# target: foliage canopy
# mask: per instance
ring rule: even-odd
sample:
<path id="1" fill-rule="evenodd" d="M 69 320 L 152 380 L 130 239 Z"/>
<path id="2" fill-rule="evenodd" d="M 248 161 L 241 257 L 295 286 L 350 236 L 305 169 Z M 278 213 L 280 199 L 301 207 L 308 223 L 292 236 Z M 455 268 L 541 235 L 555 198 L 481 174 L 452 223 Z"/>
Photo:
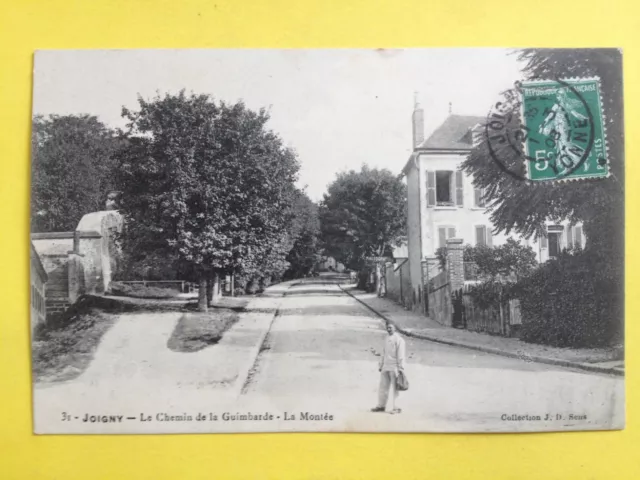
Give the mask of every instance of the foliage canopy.
<path id="1" fill-rule="evenodd" d="M 365 262 L 367 257 L 390 256 L 393 248 L 403 242 L 406 229 L 406 204 L 407 196 L 405 183 L 387 169 L 373 169 L 364 165 L 359 172 L 353 170 L 338 174 L 336 179 L 329 186 L 320 207 L 320 220 L 323 243 L 327 253 L 350 268 L 359 269 Z"/>
<path id="2" fill-rule="evenodd" d="M 250 110 L 241 102 L 235 104 L 217 103 L 207 95 L 186 95 L 184 91 L 174 95 L 158 96 L 150 101 L 139 98 L 139 111 L 123 110 L 123 116 L 128 120 L 127 147 L 121 152 L 118 182 L 122 191 L 121 210 L 126 220 L 125 249 L 143 255 L 154 253 L 177 261 L 184 274 L 198 279 L 214 272 L 251 274 L 259 270 L 266 275 L 286 268 L 285 258 L 293 243 L 290 227 L 294 214 L 293 204 L 297 194 L 295 186 L 299 166 L 295 153 L 284 145 L 281 138 L 267 128 L 269 116 L 265 109 L 255 112 Z"/>
<path id="3" fill-rule="evenodd" d="M 113 173 L 116 164 L 115 153 L 122 144 L 116 137 L 115 132 L 107 127 L 94 116 L 86 115 L 53 115 L 46 117 L 35 115 L 32 126 L 32 185 L 31 208 L 31 231 L 38 232 L 73 231 L 84 214 L 104 209 L 107 196 L 114 188 Z"/>

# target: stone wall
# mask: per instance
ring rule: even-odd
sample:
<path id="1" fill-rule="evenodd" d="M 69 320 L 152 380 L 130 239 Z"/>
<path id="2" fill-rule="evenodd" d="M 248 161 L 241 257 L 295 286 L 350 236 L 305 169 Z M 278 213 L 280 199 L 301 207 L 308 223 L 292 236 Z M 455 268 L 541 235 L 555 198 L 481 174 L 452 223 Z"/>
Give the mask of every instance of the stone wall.
<path id="1" fill-rule="evenodd" d="M 30 245 L 30 302 L 31 308 L 30 313 L 31 333 L 37 325 L 46 322 L 46 284 L 48 277 L 32 242 Z"/>
<path id="2" fill-rule="evenodd" d="M 414 292 L 411 285 L 411 278 L 408 259 L 401 259 L 395 264 L 388 262 L 385 266 L 385 276 L 386 296 L 410 310 L 414 303 Z"/>

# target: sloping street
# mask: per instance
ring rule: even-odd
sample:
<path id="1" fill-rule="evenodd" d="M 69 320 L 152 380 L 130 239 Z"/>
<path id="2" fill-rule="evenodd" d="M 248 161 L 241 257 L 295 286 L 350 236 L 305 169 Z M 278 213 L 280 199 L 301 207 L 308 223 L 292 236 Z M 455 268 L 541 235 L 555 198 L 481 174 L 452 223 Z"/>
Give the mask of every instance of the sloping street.
<path id="1" fill-rule="evenodd" d="M 399 403 L 405 413 L 399 416 L 368 413 L 376 403 L 379 374 L 377 364 L 385 336 L 382 320 L 341 290 L 337 285 L 321 280 L 308 281 L 290 288 L 283 301 L 249 383 L 245 386 L 243 402 L 254 399 L 256 405 L 270 404 L 289 411 L 339 412 L 340 416 L 356 422 L 360 428 L 380 428 L 393 422 L 394 428 L 417 429 L 416 422 L 421 421 L 423 428 L 439 430 L 468 430 L 481 427 L 496 430 L 507 430 L 515 427 L 552 429 L 559 427 L 608 427 L 609 411 L 594 417 L 586 405 L 623 402 L 623 378 L 593 374 L 493 355 L 407 337 L 407 371 L 411 384 L 410 391 L 401 394 Z M 554 421 L 501 420 L 502 416 L 528 415 L 553 415 Z M 570 420 L 568 415 L 588 415 L 584 420 Z M 377 414 L 378 422 L 370 424 Z M 622 419 L 613 418 L 614 425 Z"/>
<path id="2" fill-rule="evenodd" d="M 473 351 L 406 337 L 410 391 L 401 393 L 398 404 L 404 411 L 399 415 L 369 412 L 376 403 L 379 377 L 377 366 L 386 333 L 381 319 L 324 276 L 271 287 L 265 296 L 254 299 L 246 312 L 219 343 L 198 352 L 181 353 L 168 350 L 167 341 L 178 320 L 178 314 L 124 314 L 104 338 L 90 367 L 79 378 L 62 384 L 37 387 L 35 394 L 40 406 L 35 420 L 58 418 L 63 411 L 80 418 L 63 428 L 80 433 L 99 428 L 135 432 L 223 431 L 236 430 L 341 430 L 468 431 L 480 428 L 496 431 L 571 428 L 603 428 L 619 426 L 622 419 L 615 415 L 624 401 L 623 378 L 583 372 Z M 156 414 L 194 416 L 200 412 L 217 414 L 274 413 L 273 422 L 216 422 L 190 423 L 157 421 Z M 124 424 L 96 425 L 81 422 L 83 415 L 122 414 L 133 418 Z M 592 405 L 612 404 L 611 411 L 593 411 Z M 140 417 L 153 416 L 152 424 L 140 421 Z M 321 421 L 303 420 L 317 415 L 324 416 Z M 539 416 L 540 421 L 525 418 Z"/>

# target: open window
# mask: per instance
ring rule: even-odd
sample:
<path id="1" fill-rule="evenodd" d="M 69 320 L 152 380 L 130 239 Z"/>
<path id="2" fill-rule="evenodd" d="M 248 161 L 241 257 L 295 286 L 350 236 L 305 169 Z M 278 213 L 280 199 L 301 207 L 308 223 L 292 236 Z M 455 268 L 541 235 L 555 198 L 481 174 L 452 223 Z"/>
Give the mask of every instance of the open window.
<path id="1" fill-rule="evenodd" d="M 463 175 L 461 171 L 445 170 L 439 170 L 437 171 L 427 171 L 427 206 L 463 206 L 464 201 L 463 194 Z"/>
<path id="2" fill-rule="evenodd" d="M 436 205 L 453 205 L 453 171 L 436 171 Z"/>

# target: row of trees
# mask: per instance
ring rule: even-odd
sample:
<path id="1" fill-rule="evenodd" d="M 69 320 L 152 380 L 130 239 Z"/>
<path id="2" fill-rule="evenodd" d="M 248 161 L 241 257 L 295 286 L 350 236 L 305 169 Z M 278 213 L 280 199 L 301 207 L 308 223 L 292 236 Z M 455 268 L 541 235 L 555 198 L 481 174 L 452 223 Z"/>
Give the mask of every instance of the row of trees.
<path id="1" fill-rule="evenodd" d="M 233 104 L 215 101 L 207 95 L 181 94 L 160 96 L 148 101 L 140 98 L 138 110 L 123 109 L 122 115 L 127 121 L 127 128 L 117 132 L 109 129 L 92 116 L 38 117 L 34 119 L 32 231 L 72 230 L 84 213 L 102 209 L 109 191 L 120 191 L 118 208 L 125 218 L 125 230 L 121 239 L 126 272 L 131 275 L 139 268 L 159 267 L 200 283 L 199 308 L 204 311 L 218 293 L 221 275 L 234 274 L 245 283 L 267 281 L 285 274 L 295 276 L 304 274 L 317 261 L 319 224 L 317 208 L 305 194 L 295 186 L 300 165 L 295 152 L 286 146 L 277 134 L 268 129 L 269 115 L 266 110 L 252 111 L 241 102 Z"/>
<path id="2" fill-rule="evenodd" d="M 119 191 L 118 208 L 127 222 L 121 241 L 123 252 L 119 275 L 121 279 L 148 278 L 150 273 L 162 278 L 191 279 L 200 283 L 200 309 L 215 299 L 221 275 L 234 274 L 249 291 L 273 277 L 300 277 L 310 272 L 319 261 L 321 252 L 356 270 L 362 269 L 371 257 L 391 256 L 392 248 L 403 241 L 406 222 L 406 188 L 401 179 L 389 171 L 367 168 L 338 174 L 319 206 L 295 186 L 299 165 L 295 153 L 284 145 L 281 138 L 267 128 L 269 116 L 265 110 L 254 112 L 241 103 L 216 102 L 207 95 L 188 95 L 183 92 L 147 100 L 139 99 L 139 109 L 122 111 L 127 123 L 125 130 L 111 130 L 91 115 L 34 117 L 33 149 L 32 231 L 72 231 L 84 214 L 102 209 L 109 192 Z"/>

